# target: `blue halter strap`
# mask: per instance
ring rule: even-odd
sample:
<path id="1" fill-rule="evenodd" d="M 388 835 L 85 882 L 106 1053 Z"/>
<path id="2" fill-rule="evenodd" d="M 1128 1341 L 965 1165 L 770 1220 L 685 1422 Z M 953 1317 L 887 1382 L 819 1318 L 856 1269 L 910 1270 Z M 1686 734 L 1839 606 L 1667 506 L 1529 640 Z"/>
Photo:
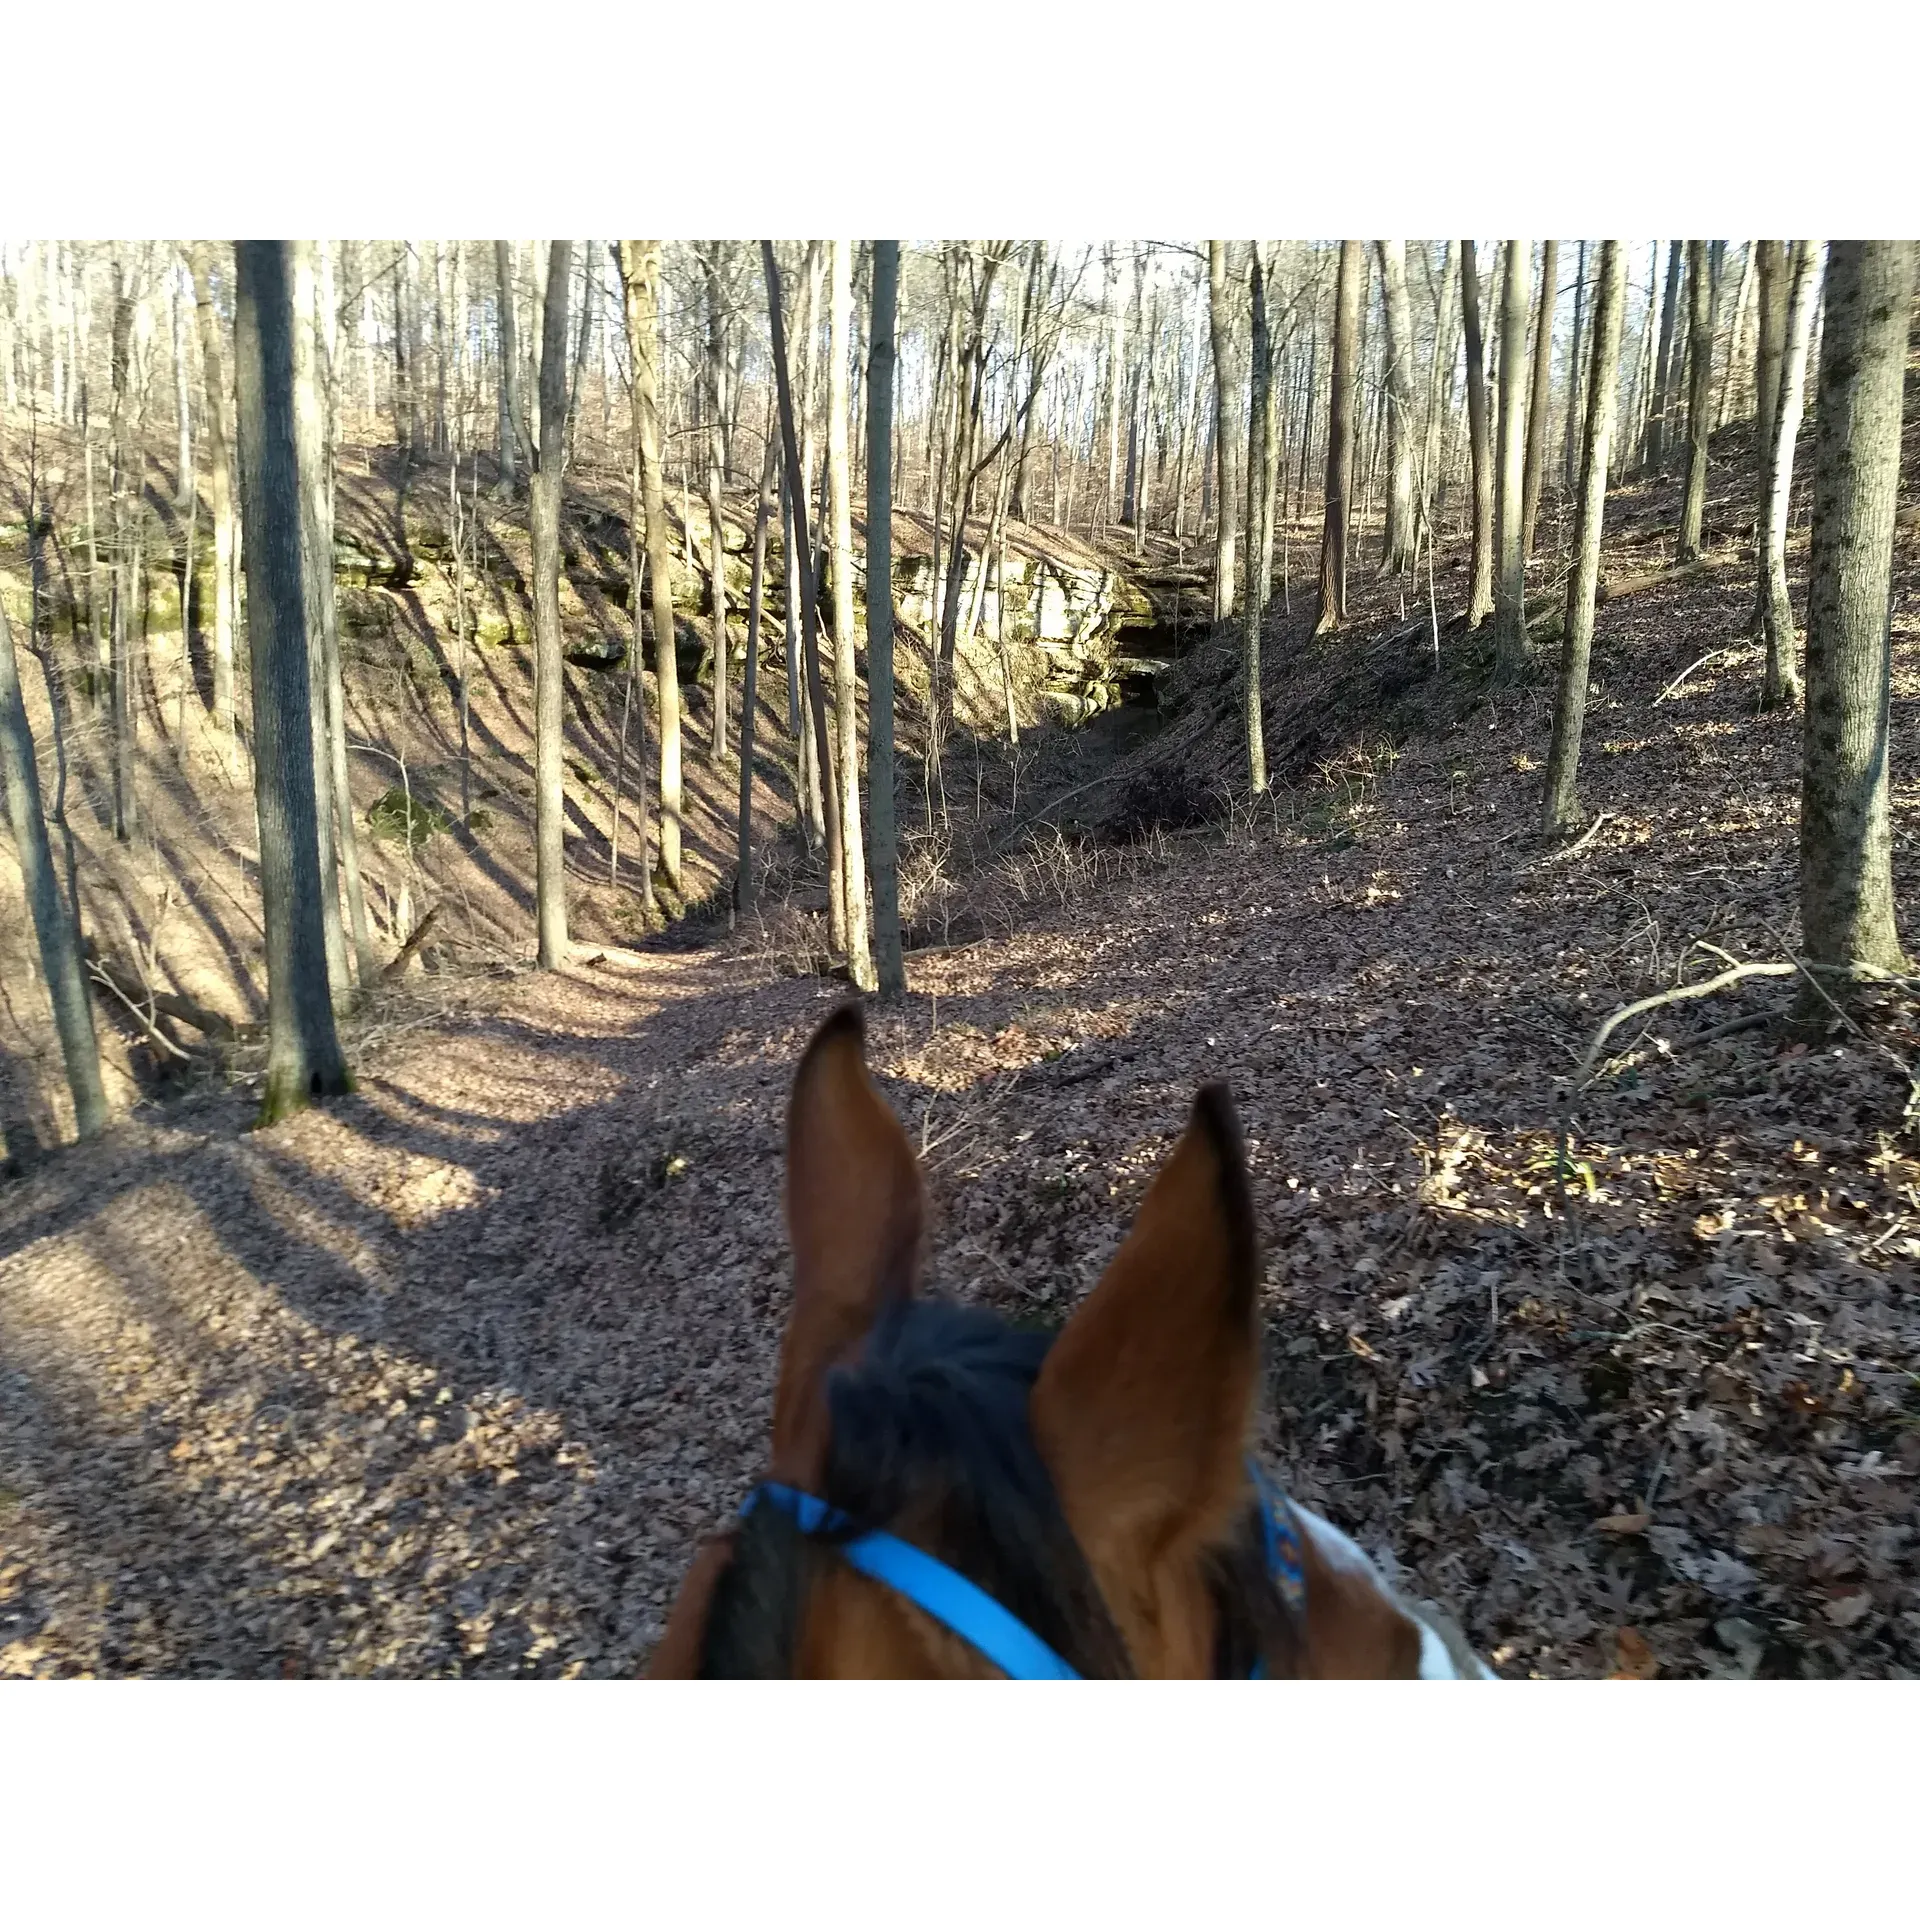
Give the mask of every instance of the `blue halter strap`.
<path id="1" fill-rule="evenodd" d="M 1048 1644 L 990 1595 L 936 1558 L 889 1533 L 868 1529 L 816 1496 L 779 1483 L 764 1482 L 750 1493 L 739 1511 L 742 1519 L 763 1503 L 785 1513 L 805 1534 L 846 1534 L 833 1544 L 855 1570 L 904 1596 L 1013 1679 L 1080 1679 L 1078 1672 Z M 1297 1612 L 1305 1602 L 1305 1580 L 1300 1537 L 1286 1502 L 1251 1459 L 1247 1466 L 1258 1497 L 1266 1567 L 1288 1606 Z M 1263 1660 L 1248 1677 L 1265 1678 Z"/>

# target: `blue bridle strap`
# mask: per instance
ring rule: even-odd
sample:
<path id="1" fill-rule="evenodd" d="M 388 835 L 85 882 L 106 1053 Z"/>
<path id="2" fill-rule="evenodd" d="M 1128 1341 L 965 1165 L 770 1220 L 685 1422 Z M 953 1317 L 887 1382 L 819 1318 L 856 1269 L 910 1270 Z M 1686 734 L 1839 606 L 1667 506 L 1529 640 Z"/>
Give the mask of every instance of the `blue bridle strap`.
<path id="1" fill-rule="evenodd" d="M 815 1496 L 777 1483 L 764 1483 L 748 1496 L 741 1517 L 762 1501 L 787 1513 L 806 1534 L 846 1529 L 852 1536 L 839 1544 L 843 1558 L 857 1570 L 909 1599 L 1014 1679 L 1079 1679 L 1075 1669 L 1001 1604 L 941 1562 L 890 1533 L 858 1530 L 855 1522 Z"/>
<path id="2" fill-rule="evenodd" d="M 1078 1672 L 1050 1646 L 990 1595 L 931 1555 L 886 1532 L 868 1529 L 816 1496 L 779 1483 L 763 1482 L 750 1493 L 739 1512 L 742 1520 L 762 1502 L 786 1514 L 807 1535 L 845 1535 L 831 1542 L 854 1569 L 909 1599 L 1013 1679 L 1080 1679 Z M 1251 1459 L 1247 1465 L 1257 1493 L 1267 1571 L 1290 1609 L 1298 1613 L 1305 1603 L 1305 1578 L 1301 1542 L 1286 1501 Z M 1263 1659 L 1248 1677 L 1266 1678 Z"/>

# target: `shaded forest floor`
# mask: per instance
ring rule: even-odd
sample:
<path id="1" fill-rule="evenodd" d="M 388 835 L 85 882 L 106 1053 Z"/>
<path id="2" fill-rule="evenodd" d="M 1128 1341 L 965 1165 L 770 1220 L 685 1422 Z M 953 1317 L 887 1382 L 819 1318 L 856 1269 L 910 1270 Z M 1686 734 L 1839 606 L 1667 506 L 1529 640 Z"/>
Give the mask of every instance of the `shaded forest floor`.
<path id="1" fill-rule="evenodd" d="M 1350 630 L 1309 643 L 1298 598 L 1267 634 L 1269 801 L 1221 807 L 1240 750 L 1232 643 L 1201 647 L 1119 740 L 1093 732 L 949 758 L 948 814 L 982 795 L 967 859 L 926 824 L 923 933 L 906 1002 L 872 1010 L 872 1064 L 924 1154 L 936 1207 L 934 1286 L 1031 1317 L 1058 1318 L 1101 1271 L 1203 1078 L 1228 1078 L 1245 1124 L 1266 1251 L 1269 1394 L 1260 1447 L 1285 1484 L 1454 1611 L 1504 1674 L 1920 1674 L 1913 1487 L 1920 1468 L 1920 1153 L 1905 1126 L 1920 1019 L 1908 995 L 1878 991 L 1825 1033 L 1724 1027 L 1792 997 L 1769 981 L 1623 1027 L 1595 1084 L 1569 1097 L 1587 1039 L 1612 1008 L 1721 965 L 1697 943 L 1764 960 L 1795 950 L 1799 717 L 1758 713 L 1759 657 L 1741 642 L 1753 582 L 1741 548 L 1752 478 L 1733 460 L 1715 477 L 1706 567 L 1663 570 L 1674 483 L 1615 496 L 1608 577 L 1642 583 L 1601 610 L 1583 792 L 1598 829 L 1572 850 L 1536 837 L 1553 649 L 1515 686 L 1491 681 L 1483 642 L 1446 623 L 1465 581 L 1440 569 L 1441 656 L 1395 584 L 1358 582 Z M 346 1101 L 253 1135 L 243 1094 L 217 1088 L 154 1107 L 0 1191 L 0 1670 L 13 1673 L 619 1674 L 643 1661 L 699 1534 L 721 1522 L 761 1464 L 787 1273 L 779 1211 L 781 1119 L 794 1059 L 840 987 L 813 970 L 799 905 L 776 906 L 752 934 L 542 975 L 417 984 Z M 1920 886 L 1920 552 L 1900 533 L 1895 618 L 1894 843 L 1901 898 Z"/>

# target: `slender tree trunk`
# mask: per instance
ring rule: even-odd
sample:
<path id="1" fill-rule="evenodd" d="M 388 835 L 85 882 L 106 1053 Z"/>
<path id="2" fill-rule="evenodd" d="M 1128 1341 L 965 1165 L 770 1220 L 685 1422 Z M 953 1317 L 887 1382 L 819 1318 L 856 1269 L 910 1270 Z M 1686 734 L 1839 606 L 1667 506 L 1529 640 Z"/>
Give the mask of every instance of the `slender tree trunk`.
<path id="1" fill-rule="evenodd" d="M 507 239 L 494 241 L 497 322 L 499 337 L 498 395 L 498 493 L 502 498 L 510 496 L 517 486 L 524 427 L 519 389 L 520 361 L 514 293 L 513 246 Z"/>
<path id="2" fill-rule="evenodd" d="M 1809 574 L 1800 866 L 1803 942 L 1811 960 L 1832 965 L 1859 963 L 1905 972 L 1906 962 L 1896 922 L 1889 813 L 1890 588 L 1899 475 L 1903 393 L 1914 276 L 1912 241 L 1836 241 L 1829 250 L 1814 451 L 1812 529 Z M 1783 380 L 1781 413 L 1792 404 Z"/>
<path id="3" fill-rule="evenodd" d="M 1563 440 L 1563 488 L 1569 498 L 1573 497 L 1578 481 L 1580 461 L 1580 403 L 1582 391 L 1581 355 L 1583 340 L 1588 243 L 1584 239 L 1578 243 L 1572 340 L 1570 352 Z"/>
<path id="4" fill-rule="evenodd" d="M 1532 386 L 1527 425 L 1522 537 L 1523 561 L 1532 557 L 1538 508 L 1544 480 L 1551 395 L 1551 363 L 1552 335 L 1557 299 L 1558 241 L 1543 242 L 1542 271 L 1532 369 Z"/>
<path id="5" fill-rule="evenodd" d="M 1344 623 L 1355 432 L 1354 393 L 1360 320 L 1366 292 L 1367 266 L 1364 242 L 1347 240 L 1341 242 L 1335 307 L 1320 583 L 1320 608 L 1314 632 L 1323 635 Z"/>
<path id="6" fill-rule="evenodd" d="M 1263 264 L 1257 241 L 1249 250 L 1249 280 L 1251 311 L 1251 369 L 1246 497 L 1247 580 L 1242 625 L 1242 699 L 1250 784 L 1253 793 L 1265 792 L 1267 783 L 1263 732 L 1261 646 L 1269 573 L 1262 556 L 1270 552 L 1262 513 L 1268 499 L 1270 411 L 1268 402 L 1272 371 Z"/>
<path id="7" fill-rule="evenodd" d="M 322 919 L 331 991 L 337 1006 L 351 999 L 353 983 L 340 907 L 334 757 L 327 667 L 329 631 L 334 624 L 331 510 L 327 496 L 328 440 L 322 397 L 316 306 L 317 294 L 312 242 L 288 242 L 288 263 L 292 278 L 292 337 L 296 444 L 302 517 L 302 580 L 306 609 L 310 719 L 313 731 L 315 814 Z"/>
<path id="8" fill-rule="evenodd" d="M 89 996 L 81 965 L 78 933 L 68 901 L 59 884 L 43 809 L 33 740 L 29 729 L 11 626 L 0 602 L 0 774 L 4 775 L 8 814 L 61 1048 L 79 1136 L 84 1140 L 98 1134 L 109 1119 Z"/>
<path id="9" fill-rule="evenodd" d="M 772 351 L 779 401 L 786 477 L 793 508 L 793 532 L 800 580 L 803 648 L 817 754 L 828 802 L 825 809 L 828 873 L 843 872 L 840 812 L 827 724 L 818 645 L 819 621 L 807 512 L 807 492 L 801 469 L 801 450 L 797 440 L 780 289 L 780 276 L 771 240 L 760 242 L 767 289 Z"/>
<path id="10" fill-rule="evenodd" d="M 1407 288 L 1405 241 L 1395 240 L 1375 243 L 1381 271 L 1386 364 L 1384 374 L 1389 475 L 1385 540 L 1380 572 L 1403 575 L 1412 569 L 1416 526 L 1413 485 L 1413 347 L 1411 314 Z"/>
<path id="11" fill-rule="evenodd" d="M 113 823 L 116 840 L 131 840 L 138 824 L 136 741 L 138 706 L 134 654 L 142 557 L 141 503 L 130 476 L 135 459 L 128 419 L 135 300 L 126 289 L 121 263 L 113 262 L 113 300 L 110 351 L 109 467 L 112 563 L 110 706 L 113 778 Z"/>
<path id="12" fill-rule="evenodd" d="M 1577 790 L 1610 455 L 1617 413 L 1617 375 L 1625 307 L 1626 269 L 1624 248 L 1611 239 L 1601 244 L 1593 323 L 1592 362 L 1572 574 L 1569 579 L 1561 659 L 1546 780 L 1543 829 L 1550 834 L 1578 826 L 1583 816 Z"/>
<path id="13" fill-rule="evenodd" d="M 263 1126 L 320 1098 L 349 1091 L 351 1081 L 340 1049 L 329 992 L 322 913 L 305 600 L 302 580 L 300 475 L 294 397 L 291 283 L 285 242 L 235 243 L 238 459 L 248 592 L 256 799 L 268 978 L 269 1048 L 261 1120 Z"/>
<path id="14" fill-rule="evenodd" d="M 1215 417 L 1214 448 L 1218 469 L 1215 493 L 1221 508 L 1216 516 L 1214 621 L 1219 624 L 1233 617 L 1236 577 L 1236 518 L 1232 504 L 1237 498 L 1234 470 L 1235 435 L 1232 423 L 1232 407 L 1236 390 L 1228 266 L 1228 242 L 1209 241 L 1210 330 L 1215 379 Z"/>
<path id="15" fill-rule="evenodd" d="M 725 312 L 718 251 L 723 242 L 708 242 L 703 252 L 707 313 L 706 410 L 707 440 L 707 494 L 713 646 L 712 714 L 709 762 L 718 769 L 727 753 L 729 659 L 728 611 L 722 490 L 727 461 L 723 398 L 726 370 Z"/>
<path id="16" fill-rule="evenodd" d="M 855 986 L 869 992 L 878 984 L 871 949 L 860 799 L 860 748 L 852 557 L 848 374 L 851 327 L 851 242 L 837 239 L 831 243 L 827 423 L 827 473 L 833 573 L 835 696 L 842 864 L 848 962 Z"/>
<path id="17" fill-rule="evenodd" d="M 1759 240 L 1754 243 L 1758 284 L 1757 345 L 1755 367 L 1755 449 L 1759 464 L 1764 468 L 1773 441 L 1787 324 L 1789 244 L 1776 240 Z"/>
<path id="18" fill-rule="evenodd" d="M 168 282 L 177 430 L 177 464 L 174 500 L 177 512 L 188 513 L 196 496 L 192 429 L 190 357 L 187 344 L 178 265 L 170 259 L 166 269 Z M 183 647 L 186 619 L 183 612 Z"/>
<path id="19" fill-rule="evenodd" d="M 1683 561 L 1697 560 L 1701 554 L 1711 421 L 1713 316 L 1711 276 L 1708 271 L 1706 242 L 1688 241 L 1689 348 L 1688 393 L 1689 461 L 1678 552 Z"/>
<path id="20" fill-rule="evenodd" d="M 890 458 L 893 429 L 899 241 L 874 241 L 868 391 L 867 503 L 866 530 L 869 690 L 869 806 L 874 853 L 874 946 L 879 991 L 890 998 L 906 992 L 906 981 L 899 920 L 894 751 L 894 686 Z"/>
<path id="21" fill-rule="evenodd" d="M 1714 420 L 1716 431 L 1726 424 L 1738 379 L 1746 328 L 1746 316 L 1755 275 L 1757 243 L 1749 242 L 1743 257 L 1741 277 L 1737 287 L 1729 333 L 1726 363 L 1718 389 Z"/>
<path id="22" fill-rule="evenodd" d="M 559 967 L 567 955 L 569 943 L 564 857 L 563 698 L 564 661 L 559 612 L 560 524 L 565 434 L 571 241 L 552 240 L 546 279 L 540 370 L 540 430 L 530 494 L 535 650 L 535 781 L 538 965 L 547 971 Z"/>
<path id="23" fill-rule="evenodd" d="M 1760 606 L 1766 650 L 1763 705 L 1772 710 L 1798 701 L 1801 690 L 1795 651 L 1795 631 L 1786 570 L 1786 541 L 1797 434 L 1801 421 L 1818 267 L 1818 242 L 1791 242 L 1788 262 L 1776 269 L 1786 284 L 1784 334 L 1772 396 L 1774 435 L 1764 466 L 1766 489 L 1761 521 L 1761 567 Z"/>
<path id="24" fill-rule="evenodd" d="M 1494 486 L 1488 415 L 1488 399 L 1475 241 L 1461 240 L 1461 290 L 1466 359 L 1467 400 L 1472 472 L 1472 550 L 1467 623 L 1470 630 L 1478 628 L 1493 610 Z"/>
<path id="25" fill-rule="evenodd" d="M 659 722 L 659 871 L 664 883 L 680 894 L 682 808 L 681 723 L 671 569 L 671 538 L 666 516 L 658 398 L 660 241 L 627 240 L 620 242 L 627 334 L 633 374 L 632 403 L 641 470 L 653 623 Z"/>
<path id="26" fill-rule="evenodd" d="M 1521 240 L 1508 240 L 1503 251 L 1501 326 L 1499 354 L 1499 456 L 1496 477 L 1495 518 L 1497 555 L 1495 621 L 1496 663 L 1503 674 L 1514 674 L 1525 666 L 1527 647 L 1525 608 L 1524 483 L 1526 443 L 1527 335 L 1529 308 L 1530 244 Z"/>
<path id="27" fill-rule="evenodd" d="M 1668 430 L 1675 370 L 1673 360 L 1676 315 L 1678 311 L 1683 242 L 1673 239 L 1668 244 L 1668 256 L 1659 332 L 1659 342 L 1652 405 L 1647 432 L 1646 466 L 1657 472 L 1664 466 L 1669 435 Z"/>
<path id="28" fill-rule="evenodd" d="M 778 437 L 770 411 L 756 511 L 747 614 L 742 713 L 740 731 L 740 776 L 738 792 L 738 841 L 734 897 L 736 910 L 741 916 L 751 912 L 755 904 L 752 826 L 752 809 L 757 729 L 758 671 L 769 521 L 777 484 Z"/>

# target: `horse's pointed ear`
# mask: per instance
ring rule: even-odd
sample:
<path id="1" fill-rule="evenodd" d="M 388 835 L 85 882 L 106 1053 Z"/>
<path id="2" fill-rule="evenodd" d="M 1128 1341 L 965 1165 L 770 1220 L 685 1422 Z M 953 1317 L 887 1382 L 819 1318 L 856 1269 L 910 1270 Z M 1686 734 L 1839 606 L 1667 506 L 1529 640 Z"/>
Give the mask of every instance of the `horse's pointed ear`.
<path id="1" fill-rule="evenodd" d="M 915 1151 L 895 1116 L 873 1087 L 863 1062 L 864 1021 L 857 1001 L 847 1001 L 819 1028 L 797 1070 L 787 1118 L 786 1214 L 794 1259 L 794 1299 L 783 1342 L 774 1411 L 772 1462 L 774 1477 L 805 1488 L 819 1472 L 826 1439 L 826 1410 L 820 1388 L 825 1370 L 858 1342 L 886 1306 L 911 1294 L 920 1267 L 927 1211 Z"/>
<path id="2" fill-rule="evenodd" d="M 1095 1289 L 1073 1314 L 1043 1364 L 1030 1401 L 1033 1429 L 1071 1526 L 1119 1619 L 1158 1619 L 1181 1609 L 1174 1589 L 1198 1579 L 1199 1550 L 1225 1537 L 1246 1502 L 1245 1457 L 1258 1388 L 1258 1254 L 1253 1210 L 1240 1133 L 1226 1088 L 1214 1083 L 1201 1089 L 1184 1136 L 1150 1188 L 1132 1231 Z"/>

